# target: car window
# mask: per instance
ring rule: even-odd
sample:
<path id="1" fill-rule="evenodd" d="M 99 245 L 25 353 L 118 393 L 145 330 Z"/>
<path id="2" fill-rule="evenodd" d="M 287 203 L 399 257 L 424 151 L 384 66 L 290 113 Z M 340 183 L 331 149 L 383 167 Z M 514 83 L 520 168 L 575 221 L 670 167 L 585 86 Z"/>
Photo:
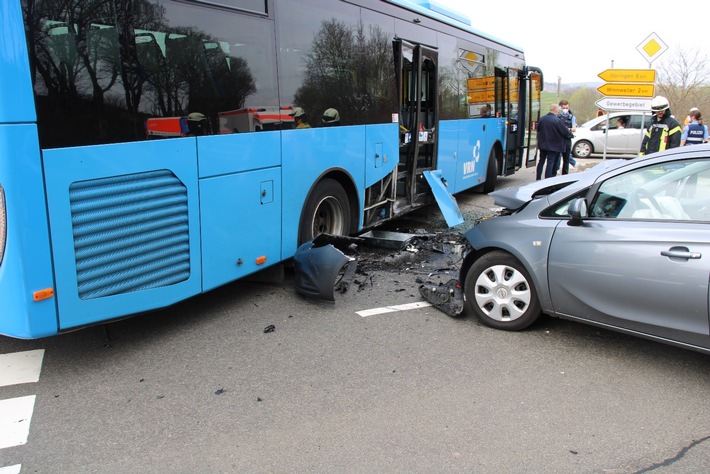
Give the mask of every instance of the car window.
<path id="1" fill-rule="evenodd" d="M 586 188 L 549 207 L 543 211 L 540 215 L 542 217 L 552 218 L 556 218 L 569 217 L 569 213 L 568 210 L 570 203 L 576 199 L 585 197 L 590 189 Z"/>
<path id="2" fill-rule="evenodd" d="M 606 180 L 599 188 L 592 201 L 589 215 L 593 218 L 615 218 L 637 220 L 665 220 L 706 221 L 710 220 L 710 159 L 699 159 L 656 164 L 633 170 Z"/>
<path id="3" fill-rule="evenodd" d="M 642 120 L 643 116 L 639 114 L 635 114 L 628 117 L 627 128 L 640 129 L 642 128 Z M 650 124 L 650 117 L 646 117 L 645 122 L 644 129 Z"/>

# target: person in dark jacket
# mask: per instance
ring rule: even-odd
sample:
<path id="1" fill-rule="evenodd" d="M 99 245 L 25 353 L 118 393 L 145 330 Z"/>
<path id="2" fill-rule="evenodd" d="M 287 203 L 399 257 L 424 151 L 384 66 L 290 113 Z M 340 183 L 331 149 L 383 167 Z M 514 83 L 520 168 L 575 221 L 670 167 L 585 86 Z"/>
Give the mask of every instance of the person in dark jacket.
<path id="1" fill-rule="evenodd" d="M 539 180 L 542 178 L 543 167 L 545 169 L 544 178 L 555 176 L 558 168 L 561 155 L 565 150 L 566 144 L 573 135 L 558 117 L 560 106 L 557 104 L 551 104 L 549 113 L 540 118 L 537 128 L 538 138 L 538 146 L 540 153 L 536 171 L 536 179 Z"/>
<path id="2" fill-rule="evenodd" d="M 650 125 L 644 135 L 639 154 L 640 156 L 680 146 L 682 133 L 682 129 L 679 123 L 672 115 L 669 106 L 668 99 L 662 96 L 657 96 L 652 99 L 651 108 L 653 115 Z"/>

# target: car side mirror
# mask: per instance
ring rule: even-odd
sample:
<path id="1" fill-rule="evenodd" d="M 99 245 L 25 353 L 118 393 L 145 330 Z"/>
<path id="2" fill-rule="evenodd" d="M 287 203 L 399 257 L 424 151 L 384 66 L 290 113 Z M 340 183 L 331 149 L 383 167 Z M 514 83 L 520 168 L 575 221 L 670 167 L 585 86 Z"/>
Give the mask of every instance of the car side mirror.
<path id="1" fill-rule="evenodd" d="M 571 218 L 567 223 L 568 225 L 573 226 L 578 226 L 582 224 L 584 219 L 588 217 L 588 210 L 586 200 L 583 198 L 577 198 L 570 203 L 568 209 L 568 213 Z"/>

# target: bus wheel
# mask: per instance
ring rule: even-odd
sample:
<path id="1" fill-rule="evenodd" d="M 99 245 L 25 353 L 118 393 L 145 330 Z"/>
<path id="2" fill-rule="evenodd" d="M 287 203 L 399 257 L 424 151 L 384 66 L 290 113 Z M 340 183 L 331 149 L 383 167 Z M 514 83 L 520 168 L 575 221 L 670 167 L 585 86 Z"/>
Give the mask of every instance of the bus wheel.
<path id="1" fill-rule="evenodd" d="M 498 173 L 498 167 L 496 157 L 494 150 L 491 150 L 488 160 L 486 176 L 486 180 L 483 186 L 483 192 L 487 194 L 495 190 L 496 181 Z"/>
<path id="2" fill-rule="evenodd" d="M 313 189 L 307 200 L 302 213 L 299 228 L 299 244 L 309 241 L 321 233 L 326 233 L 336 235 L 349 235 L 351 231 L 350 226 L 350 209 L 348 196 L 343 188 L 335 179 L 324 179 Z"/>

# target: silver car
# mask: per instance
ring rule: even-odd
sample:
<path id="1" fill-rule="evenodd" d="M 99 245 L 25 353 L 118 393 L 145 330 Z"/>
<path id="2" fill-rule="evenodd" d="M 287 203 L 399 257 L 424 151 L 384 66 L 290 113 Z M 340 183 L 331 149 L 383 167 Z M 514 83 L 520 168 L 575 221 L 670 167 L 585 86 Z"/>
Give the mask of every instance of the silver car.
<path id="1" fill-rule="evenodd" d="M 543 314 L 587 323 L 705 352 L 710 352 L 709 294 L 710 288 L 710 144 L 678 148 L 636 159 L 603 161 L 587 171 L 547 179 L 519 187 L 502 189 L 490 194 L 507 212 L 476 224 L 465 235 L 472 248 L 462 265 L 460 278 L 467 306 L 483 323 L 494 328 L 520 330 L 534 323 Z"/>
<path id="2" fill-rule="evenodd" d="M 607 156 L 624 157 L 634 157 L 638 155 L 644 131 L 651 121 L 651 114 L 640 112 L 613 112 L 593 119 L 577 127 L 572 140 L 572 154 L 578 158 L 587 158 L 597 155 L 604 155 L 605 148 Z"/>

